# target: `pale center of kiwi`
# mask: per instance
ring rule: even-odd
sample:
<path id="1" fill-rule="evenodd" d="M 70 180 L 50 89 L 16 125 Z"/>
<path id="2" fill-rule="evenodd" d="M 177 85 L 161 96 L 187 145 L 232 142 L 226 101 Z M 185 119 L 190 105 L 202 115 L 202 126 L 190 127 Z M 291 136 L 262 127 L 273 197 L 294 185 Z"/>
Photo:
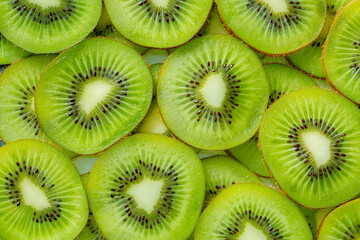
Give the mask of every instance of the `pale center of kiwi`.
<path id="1" fill-rule="evenodd" d="M 113 86 L 105 81 L 101 80 L 97 80 L 89 83 L 84 86 L 82 94 L 80 98 L 80 100 L 79 104 L 81 108 L 85 113 L 89 113 L 100 103 L 105 100 L 112 90 Z"/>
<path id="2" fill-rule="evenodd" d="M 21 190 L 24 200 L 25 204 L 30 206 L 34 208 L 39 211 L 46 208 L 51 207 L 51 206 L 46 195 L 42 189 L 41 189 L 36 185 L 29 179 L 28 178 L 24 178 L 20 185 Z"/>
<path id="3" fill-rule="evenodd" d="M 331 156 L 331 143 L 330 139 L 326 136 L 317 131 L 306 131 L 301 134 L 302 139 L 306 148 L 310 151 L 313 158 L 317 166 L 319 167 L 325 164 L 330 160 Z"/>
<path id="4" fill-rule="evenodd" d="M 222 107 L 224 101 L 226 96 L 227 90 L 226 85 L 221 74 L 217 74 L 212 74 L 207 77 L 203 83 L 200 89 L 200 92 L 207 104 L 211 106 L 212 107 L 217 108 Z"/>
<path id="5" fill-rule="evenodd" d="M 37 5 L 43 8 L 44 9 L 48 8 L 49 7 L 57 7 L 61 5 L 61 0 L 28 0 L 29 2 Z"/>
<path id="6" fill-rule="evenodd" d="M 160 8 L 166 8 L 168 6 L 169 2 L 169 0 L 151 0 L 152 4 L 153 4 L 157 7 Z"/>
<path id="7" fill-rule="evenodd" d="M 285 0 L 261 0 L 262 2 L 270 7 L 273 13 L 284 13 L 288 12 L 288 8 L 287 1 Z"/>
<path id="8" fill-rule="evenodd" d="M 131 186 L 127 191 L 127 193 L 131 195 L 135 200 L 137 204 L 138 208 L 142 208 L 143 209 L 149 214 L 154 210 L 154 207 L 160 198 L 161 190 L 164 184 L 164 182 L 160 180 L 153 180 L 149 178 L 145 178 L 139 183 Z"/>
<path id="9" fill-rule="evenodd" d="M 33 112 L 34 114 L 35 112 L 35 100 L 34 95 L 31 100 L 31 109 Z"/>
<path id="10" fill-rule="evenodd" d="M 247 222 L 244 227 L 244 228 L 243 232 L 239 235 L 238 240 L 266 240 L 268 239 L 266 235 L 265 235 L 263 231 L 257 228 L 252 224 L 249 222 Z"/>

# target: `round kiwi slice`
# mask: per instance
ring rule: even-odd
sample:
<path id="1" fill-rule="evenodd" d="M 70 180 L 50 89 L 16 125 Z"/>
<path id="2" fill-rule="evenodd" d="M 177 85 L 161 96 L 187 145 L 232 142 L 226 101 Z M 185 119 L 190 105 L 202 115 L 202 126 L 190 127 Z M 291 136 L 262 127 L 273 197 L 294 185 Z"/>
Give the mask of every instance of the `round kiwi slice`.
<path id="1" fill-rule="evenodd" d="M 262 66 L 258 57 L 240 40 L 232 36 L 216 34 L 199 37 L 180 47 L 170 54 L 164 64 L 159 77 L 157 89 L 158 106 L 165 123 L 171 132 L 183 141 L 196 148 L 210 150 L 221 150 L 231 148 L 244 142 L 254 135 L 258 128 L 261 117 L 266 108 L 269 92 L 268 83 Z"/>
<path id="2" fill-rule="evenodd" d="M 162 239 L 186 239 L 192 232 L 201 211 L 205 193 L 205 179 L 201 162 L 193 150 L 177 140 L 162 135 L 152 134 L 137 134 L 119 142 L 104 152 L 99 158 L 90 174 L 87 190 L 90 206 L 100 229 L 107 239 L 145 239 L 149 240 Z"/>
<path id="3" fill-rule="evenodd" d="M 147 51 L 147 48 L 142 47 L 135 44 L 125 38 L 120 34 L 118 32 L 114 26 L 113 25 L 109 17 L 105 6 L 103 4 L 101 15 L 97 25 L 93 31 L 89 36 L 92 37 L 105 37 L 112 38 L 123 41 L 124 42 L 128 44 L 136 50 L 141 54 Z"/>
<path id="4" fill-rule="evenodd" d="M 157 83 L 162 66 L 162 63 L 155 63 L 157 64 L 153 64 L 149 66 L 151 74 L 153 79 L 154 95 L 156 95 L 156 91 Z"/>
<path id="5" fill-rule="evenodd" d="M 0 35 L 0 65 L 6 64 L 10 64 L 20 59 L 28 56 L 32 54 L 20 48 L 15 46 L 14 44 L 10 42 L 1 35 L 1 32 Z"/>
<path id="6" fill-rule="evenodd" d="M 288 58 L 296 67 L 313 76 L 321 78 L 325 78 L 325 75 L 322 62 L 322 54 L 323 46 L 325 42 L 328 32 L 333 21 L 338 11 L 352 0 L 330 0 L 332 1 L 327 0 L 327 13 L 325 25 L 318 39 L 311 44 L 305 48 L 299 51 L 288 56 Z"/>
<path id="7" fill-rule="evenodd" d="M 304 216 L 293 202 L 280 193 L 270 188 L 260 184 L 252 183 L 238 183 L 223 190 L 209 205 L 204 211 L 200 217 L 195 232 L 195 240 L 211 239 L 213 240 L 220 239 L 243 239 L 260 240 L 271 239 L 294 240 L 312 240 L 312 235 Z"/>
<path id="8" fill-rule="evenodd" d="M 358 33 L 360 32 L 360 0 L 355 0 L 348 5 L 339 12 L 334 21 L 329 32 L 323 53 L 323 63 L 327 79 L 331 85 L 347 97 L 356 103 L 360 103 L 360 93 L 359 95 L 360 88 L 359 84 L 360 76 L 360 37 Z"/>
<path id="9" fill-rule="evenodd" d="M 39 0 L 16 0 L 12 1 L 6 0 L 0 0 L 0 32 L 10 41 L 16 45 L 30 52 L 37 53 L 53 53 L 58 52 L 72 45 L 86 37 L 95 27 L 99 19 L 101 12 L 101 0 L 49 0 L 45 1 Z"/>
<path id="10" fill-rule="evenodd" d="M 281 188 L 293 199 L 304 206 L 312 208 L 323 208 L 337 205 L 353 198 L 360 190 L 360 148 L 359 144 L 360 138 L 360 112 L 354 104 L 345 98 L 331 91 L 319 88 L 304 88 L 285 95 L 275 102 L 264 115 L 260 129 L 260 145 L 263 156 L 272 174 Z"/>
<path id="11" fill-rule="evenodd" d="M 14 239 L 18 240 L 33 239 L 74 239 L 80 232 L 86 223 L 88 215 L 88 205 L 85 192 L 78 173 L 70 160 L 61 152 L 54 147 L 44 142 L 36 140 L 19 140 L 8 144 L 0 148 L 0 235 L 6 239 Z"/>
<path id="12" fill-rule="evenodd" d="M 272 55 L 284 55 L 298 50 L 306 46 L 316 39 L 320 33 L 324 25 L 326 12 L 326 0 L 320 0 L 315 1 L 311 0 L 299 0 L 295 1 L 289 0 L 279 0 L 275 1 L 269 0 L 217 0 L 217 4 L 219 13 L 224 22 L 234 33 L 248 44 L 260 51 Z"/>
<path id="13" fill-rule="evenodd" d="M 111 20 L 119 32 L 125 37 L 135 43 L 142 46 L 156 48 L 170 48 L 178 46 L 187 42 L 196 34 L 205 23 L 210 13 L 213 2 L 212 0 L 139 0 L 135 1 L 131 0 L 125 0 L 121 1 L 115 0 L 103 0 L 108 11 Z"/>
<path id="14" fill-rule="evenodd" d="M 205 197 L 204 208 L 206 208 L 211 201 L 224 189 L 236 183 L 248 182 L 253 183 L 262 183 L 259 177 L 252 172 L 240 163 L 234 159 L 227 156 L 213 156 L 202 160 L 202 164 L 204 169 L 206 182 L 206 192 Z"/>
<path id="15" fill-rule="evenodd" d="M 133 49 L 127 45 L 114 39 L 98 38 L 91 38 L 83 41 L 60 54 L 44 71 L 35 92 L 35 103 L 39 124 L 46 134 L 57 143 L 69 150 L 81 154 L 91 154 L 100 152 L 132 131 L 144 117 L 149 107 L 153 95 L 152 90 L 152 80 L 150 72 L 142 57 Z"/>
<path id="16" fill-rule="evenodd" d="M 338 207 L 333 210 L 326 216 L 321 225 L 318 233 L 317 240 L 342 239 L 347 240 L 356 239 L 360 239 L 360 199 L 357 199 L 346 203 Z"/>

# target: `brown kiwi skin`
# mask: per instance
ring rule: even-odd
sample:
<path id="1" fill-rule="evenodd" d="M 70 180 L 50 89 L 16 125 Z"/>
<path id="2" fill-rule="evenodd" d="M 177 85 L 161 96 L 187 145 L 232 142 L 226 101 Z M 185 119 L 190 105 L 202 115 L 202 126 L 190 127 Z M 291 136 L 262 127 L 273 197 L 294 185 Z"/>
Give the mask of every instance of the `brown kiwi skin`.
<path id="1" fill-rule="evenodd" d="M 305 71 L 301 69 L 296 66 L 289 60 L 287 56 L 285 58 L 288 62 L 291 67 L 303 73 L 311 78 L 313 78 L 321 80 L 326 80 L 326 78 L 321 78 L 323 77 L 316 76 Z"/>
<path id="2" fill-rule="evenodd" d="M 250 45 L 244 41 L 238 36 L 228 27 L 220 14 L 219 15 L 220 19 L 223 25 L 231 34 L 231 35 L 235 36 L 240 39 L 247 45 L 252 49 L 256 50 L 257 51 L 263 55 L 273 57 L 284 57 L 290 54 L 300 51 L 300 50 L 305 48 L 317 40 L 325 26 L 326 18 L 324 19 L 324 23 L 322 28 L 318 35 L 310 42 L 306 45 L 296 50 L 289 52 L 281 54 L 272 54 L 266 53 Z M 214 0 L 216 4 L 218 12 L 219 12 L 217 2 L 217 0 Z M 327 13 L 327 9 L 326 8 L 325 14 Z"/>
<path id="3" fill-rule="evenodd" d="M 150 69 L 148 64 L 145 61 L 144 57 L 137 51 L 131 46 L 127 43 L 120 40 L 111 38 L 103 37 L 94 37 L 90 38 L 86 38 L 81 41 L 74 44 L 62 52 L 51 61 L 45 68 L 43 72 L 40 77 L 40 80 L 45 71 L 49 66 L 51 64 L 55 61 L 55 59 L 61 56 L 71 48 L 81 42 L 88 39 L 98 38 L 109 39 L 117 41 L 122 43 L 125 44 L 133 49 L 144 61 L 146 65 L 149 72 L 150 74 Z M 142 122 L 140 121 L 133 129 L 132 131 L 131 131 L 125 136 L 121 138 L 117 141 L 110 145 L 106 148 L 99 152 L 97 153 L 101 153 L 101 154 L 112 146 L 129 136 L 130 136 L 139 125 Z M 39 82 L 38 82 L 35 89 L 34 96 L 36 96 L 36 94 L 38 87 Z M 149 113 L 151 102 L 150 104 L 144 117 Z M 54 142 L 57 143 L 51 138 L 43 131 L 46 136 Z M 89 155 L 93 155 L 93 153 L 91 154 L 80 154 L 85 156 Z M 37 118 L 36 110 L 36 106 L 34 106 L 35 110 L 35 115 Z M 153 94 L 153 86 L 152 88 L 152 96 Z M 65 148 L 63 148 L 71 152 L 73 151 L 71 151 Z M 39 123 L 40 128 L 42 129 L 40 125 Z M 153 85 L 153 80 L 152 83 Z"/>

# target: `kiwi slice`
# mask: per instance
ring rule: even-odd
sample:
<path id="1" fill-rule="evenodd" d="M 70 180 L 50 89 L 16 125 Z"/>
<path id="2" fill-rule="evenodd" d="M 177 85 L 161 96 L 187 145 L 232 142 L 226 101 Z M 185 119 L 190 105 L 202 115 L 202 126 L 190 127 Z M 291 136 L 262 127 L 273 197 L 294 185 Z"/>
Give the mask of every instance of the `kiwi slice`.
<path id="1" fill-rule="evenodd" d="M 213 156 L 202 160 L 202 164 L 204 169 L 206 182 L 206 190 L 204 208 L 206 208 L 211 201 L 224 189 L 236 183 L 246 182 L 255 183 L 262 183 L 258 176 L 257 176 L 252 172 L 240 163 L 234 159 L 227 156 Z"/>
<path id="2" fill-rule="evenodd" d="M 316 239 L 317 232 L 318 228 L 316 226 L 316 216 L 317 209 L 312 209 L 300 206 L 298 206 L 300 210 L 303 214 L 304 215 L 306 220 L 307 220 L 308 225 L 312 233 L 314 239 Z"/>
<path id="3" fill-rule="evenodd" d="M 360 148 L 359 144 L 360 138 L 360 112 L 354 104 L 345 98 L 331 91 L 319 88 L 304 88 L 285 95 L 272 105 L 264 115 L 260 129 L 260 145 L 263 156 L 269 169 L 281 188 L 293 199 L 305 207 L 316 208 L 323 208 L 337 205 L 353 198 L 360 190 L 360 181 L 358 177 L 360 173 Z"/>
<path id="4" fill-rule="evenodd" d="M 261 184 L 251 183 L 238 183 L 223 190 L 209 205 L 204 211 L 200 217 L 195 232 L 195 240 L 211 239 L 213 240 L 220 239 L 243 239 L 260 240 L 271 239 L 294 240 L 312 240 L 312 235 L 304 216 L 293 202 L 280 193 L 272 189 Z"/>
<path id="5" fill-rule="evenodd" d="M 80 175 L 82 176 L 89 173 L 100 155 L 101 154 L 96 154 L 94 155 L 80 155 L 74 158 L 73 157 L 73 162 L 77 169 Z"/>
<path id="6" fill-rule="evenodd" d="M 80 154 L 93 154 L 101 151 L 131 132 L 144 117 L 149 107 L 153 95 L 152 90 L 152 80 L 150 72 L 142 57 L 133 49 L 127 45 L 114 39 L 98 38 L 91 38 L 83 41 L 60 54 L 45 70 L 38 84 L 35 95 L 35 103 L 39 124 L 46 134 L 56 142 L 65 148 Z"/>
<path id="7" fill-rule="evenodd" d="M 118 32 L 114 26 L 113 25 L 109 17 L 105 6 L 103 4 L 101 15 L 99 21 L 97 25 L 93 31 L 89 36 L 92 37 L 104 37 L 113 38 L 124 42 L 128 44 L 136 50 L 141 54 L 147 51 L 147 48 L 142 47 L 135 44 L 125 38 L 120 34 Z"/>
<path id="8" fill-rule="evenodd" d="M 103 0 L 108 11 L 111 20 L 119 32 L 125 37 L 135 43 L 142 46 L 156 48 L 170 48 L 178 46 L 185 43 L 195 36 L 200 29 L 205 23 L 210 13 L 213 2 L 212 0 L 139 0 L 135 1 L 131 0 L 125 0 L 121 1 L 115 0 Z"/>
<path id="9" fill-rule="evenodd" d="M 289 62 L 287 61 L 285 57 L 276 57 L 266 56 L 262 58 L 261 61 L 263 65 L 269 64 L 273 64 L 277 63 L 280 64 L 289 65 Z"/>
<path id="10" fill-rule="evenodd" d="M 347 97 L 356 103 L 360 103 L 360 93 L 359 95 L 360 88 L 359 84 L 360 76 L 360 35 L 358 34 L 360 31 L 360 1 L 355 0 L 340 11 L 334 21 L 329 32 L 323 53 L 323 61 L 325 73 L 330 84 Z"/>
<path id="11" fill-rule="evenodd" d="M 87 191 L 91 208 L 100 229 L 107 239 L 145 239 L 149 240 L 162 239 L 185 239 L 190 236 L 201 211 L 205 193 L 205 179 L 203 169 L 200 161 L 196 154 L 189 147 L 174 139 L 162 135 L 152 134 L 137 134 L 119 142 L 104 152 L 99 158 L 90 174 Z"/>
<path id="12" fill-rule="evenodd" d="M 224 151 L 216 151 L 200 150 L 198 148 L 197 154 L 200 159 L 201 159 L 217 156 L 228 156 L 226 152 Z"/>
<path id="13" fill-rule="evenodd" d="M 154 95 L 156 95 L 156 91 L 157 83 L 162 66 L 162 63 L 155 63 L 157 64 L 153 64 L 149 66 L 151 74 L 153 79 Z"/>
<path id="14" fill-rule="evenodd" d="M 267 178 L 261 177 L 260 178 L 265 185 L 274 189 L 275 190 L 280 191 L 280 190 L 274 178 L 270 177 L 265 177 Z"/>
<path id="15" fill-rule="evenodd" d="M 332 90 L 331 86 L 329 84 L 326 80 L 318 79 L 314 79 L 312 80 L 316 81 L 317 85 L 321 88 L 328 89 L 328 90 Z"/>
<path id="16" fill-rule="evenodd" d="M 8 144 L 0 148 L 0 197 L 0 233 L 3 238 L 20 240 L 31 239 L 73 239 L 78 235 L 85 224 L 88 216 L 88 205 L 85 192 L 78 173 L 70 160 L 61 152 L 54 147 L 44 142 L 36 140 L 19 140 Z"/>
<path id="17" fill-rule="evenodd" d="M 12 1 L 6 0 L 0 0 L 0 31 L 3 36 L 16 45 L 30 52 L 37 53 L 53 53 L 58 52 L 80 41 L 92 31 L 98 22 L 101 12 L 101 0 L 77 0 L 73 1 L 57 0 L 48 1 L 36 0 L 16 0 Z"/>
<path id="18" fill-rule="evenodd" d="M 241 40 L 229 35 L 206 35 L 195 39 L 171 53 L 164 64 L 158 80 L 157 93 L 158 105 L 165 123 L 171 132 L 187 144 L 200 149 L 213 150 L 224 150 L 243 143 L 256 133 L 261 117 L 266 108 L 269 91 L 267 79 L 259 58 Z"/>
<path id="19" fill-rule="evenodd" d="M 225 23 L 234 33 L 248 44 L 261 52 L 273 55 L 284 55 L 298 50 L 308 45 L 318 37 L 324 25 L 326 12 L 326 0 L 320 0 L 315 1 L 311 0 L 299 0 L 295 1 L 289 0 L 279 0 L 275 1 L 269 0 L 217 0 L 218 12 Z"/>
<path id="20" fill-rule="evenodd" d="M 150 49 L 145 53 L 143 54 L 144 58 L 148 65 L 150 65 L 160 63 L 162 64 L 166 59 L 169 55 L 169 53 L 167 50 L 155 49 Z"/>
<path id="21" fill-rule="evenodd" d="M 14 44 L 9 41 L 0 33 L 0 65 L 6 64 L 10 64 L 20 59 L 28 56 L 32 54 L 20 48 L 15 46 Z"/>
<path id="22" fill-rule="evenodd" d="M 346 203 L 336 208 L 327 215 L 323 221 L 321 225 L 318 233 L 317 240 L 342 239 L 347 240 L 356 239 L 360 239 L 360 199 L 356 199 Z"/>
<path id="23" fill-rule="evenodd" d="M 244 143 L 240 145 L 233 148 L 229 149 L 229 151 L 234 158 L 235 158 L 244 165 L 257 174 L 264 177 L 271 177 L 271 175 L 264 162 L 260 149 L 258 145 L 258 133 L 256 133 L 251 139 Z"/>
<path id="24" fill-rule="evenodd" d="M 338 11 L 352 0 L 330 0 L 332 1 L 327 0 L 327 13 L 325 25 L 318 39 L 311 44 L 305 48 L 299 51 L 288 56 L 288 58 L 296 67 L 313 76 L 321 78 L 325 78 L 325 75 L 322 62 L 322 51 L 328 32 L 333 21 Z"/>
<path id="25" fill-rule="evenodd" d="M 210 15 L 206 24 L 204 27 L 204 28 L 199 34 L 199 36 L 202 36 L 210 34 L 230 34 L 224 26 L 223 23 L 222 23 L 217 10 L 216 3 L 214 3 L 214 5 Z"/>

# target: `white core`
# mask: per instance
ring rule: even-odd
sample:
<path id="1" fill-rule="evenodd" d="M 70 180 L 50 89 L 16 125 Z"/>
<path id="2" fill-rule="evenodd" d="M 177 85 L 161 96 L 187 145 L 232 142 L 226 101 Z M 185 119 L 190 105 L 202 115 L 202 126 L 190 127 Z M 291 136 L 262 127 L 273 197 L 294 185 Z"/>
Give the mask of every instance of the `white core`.
<path id="1" fill-rule="evenodd" d="M 248 222 L 245 225 L 243 233 L 239 236 L 238 240 L 267 240 L 267 238 L 263 231 L 262 231 L 254 226 L 254 225 Z"/>
<path id="2" fill-rule="evenodd" d="M 109 83 L 103 82 L 105 81 L 97 80 L 99 81 L 94 81 L 85 85 L 83 91 L 82 95 L 81 95 L 79 104 L 82 110 L 86 112 L 86 113 L 90 113 L 96 106 L 106 98 L 111 91 L 113 86 Z"/>
<path id="3" fill-rule="evenodd" d="M 288 11 L 288 7 L 287 2 L 286 0 L 260 0 L 272 9 L 270 10 L 274 13 L 281 13 L 286 12 Z"/>
<path id="4" fill-rule="evenodd" d="M 330 139 L 326 136 L 317 131 L 305 131 L 307 132 L 303 132 L 301 136 L 305 145 L 305 146 L 311 153 L 311 154 L 317 165 L 319 167 L 324 164 L 325 164 L 329 161 L 331 154 L 331 143 Z"/>
<path id="5" fill-rule="evenodd" d="M 47 208 L 51 206 L 46 195 L 42 189 L 34 184 L 30 179 L 26 178 L 24 178 L 20 185 L 21 191 L 23 195 L 24 200 L 25 204 L 30 206 L 34 208 L 39 211 L 40 210 Z"/>
<path id="6" fill-rule="evenodd" d="M 205 101 L 212 107 L 217 108 L 222 106 L 226 95 L 227 90 L 226 85 L 221 74 L 212 74 L 205 79 L 203 84 L 200 89 L 200 93 L 201 93 Z"/>
<path id="7" fill-rule="evenodd" d="M 43 8 L 44 9 L 48 8 L 49 7 L 55 7 L 60 6 L 61 2 L 61 0 L 29 0 L 29 2 L 37 5 Z"/>
<path id="8" fill-rule="evenodd" d="M 161 8 L 166 8 L 168 6 L 169 0 L 151 0 L 151 1 L 156 7 Z"/>

